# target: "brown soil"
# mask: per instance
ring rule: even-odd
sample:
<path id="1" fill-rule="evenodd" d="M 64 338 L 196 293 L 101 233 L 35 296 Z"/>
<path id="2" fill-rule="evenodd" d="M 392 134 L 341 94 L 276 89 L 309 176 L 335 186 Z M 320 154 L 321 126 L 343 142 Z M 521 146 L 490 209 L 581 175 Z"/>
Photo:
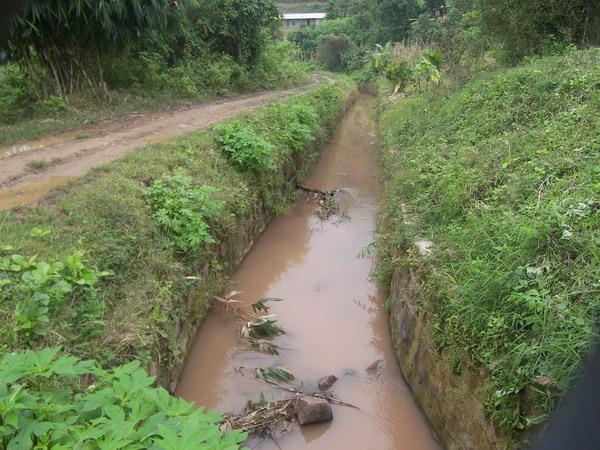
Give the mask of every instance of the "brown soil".
<path id="1" fill-rule="evenodd" d="M 131 151 L 148 144 L 162 141 L 178 135 L 206 128 L 217 122 L 264 105 L 276 99 L 281 99 L 301 94 L 317 82 L 315 77 L 315 82 L 308 86 L 282 91 L 272 91 L 213 102 L 179 106 L 163 112 L 133 114 L 123 118 L 107 121 L 92 128 L 62 133 L 41 139 L 7 146 L 0 146 L 0 209 L 34 203 L 55 186 L 57 182 L 44 182 L 48 180 L 64 180 L 84 174 L 92 167 L 104 164 L 118 158 Z M 34 161 L 43 161 L 43 168 L 34 171 L 29 165 Z M 27 195 L 20 195 L 21 201 L 16 201 L 16 191 L 26 191 Z"/>

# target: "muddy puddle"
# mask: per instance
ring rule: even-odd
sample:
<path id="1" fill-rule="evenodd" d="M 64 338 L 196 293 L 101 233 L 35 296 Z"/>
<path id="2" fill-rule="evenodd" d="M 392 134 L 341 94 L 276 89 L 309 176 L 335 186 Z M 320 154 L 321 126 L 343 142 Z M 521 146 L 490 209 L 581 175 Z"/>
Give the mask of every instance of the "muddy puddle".
<path id="1" fill-rule="evenodd" d="M 13 208 L 19 206 L 24 206 L 32 204 L 39 200 L 54 188 L 74 178 L 75 177 L 61 176 L 56 176 L 29 183 L 23 184 L 15 187 L 0 191 L 0 210 Z"/>
<path id="2" fill-rule="evenodd" d="M 376 449 L 415 450 L 440 448 L 402 377 L 393 353 L 384 306 L 383 292 L 368 278 L 373 264 L 372 257 L 364 257 L 364 251 L 373 240 L 380 190 L 377 173 L 373 102 L 369 96 L 363 96 L 346 116 L 334 139 L 309 177 L 302 183 L 306 186 L 326 190 L 339 189 L 340 211 L 323 221 L 314 211 L 319 205 L 301 199 L 290 212 L 275 219 L 260 237 L 235 274 L 232 287 L 243 292 L 235 298 L 250 303 L 264 297 L 283 297 L 285 301 L 272 303 L 271 310 L 286 333 L 273 339 L 279 347 L 280 355 L 258 353 L 239 342 L 232 320 L 218 307 L 211 313 L 198 332 L 177 390 L 179 395 L 204 407 L 221 412 L 242 413 L 248 399 L 256 401 L 261 393 L 269 400 L 278 400 L 290 395 L 255 380 L 250 373 L 254 367 L 283 366 L 291 370 L 303 391 L 316 391 L 317 379 L 332 374 L 340 378 L 331 389 L 338 398 L 357 406 L 361 410 L 333 405 L 334 420 L 330 423 L 298 427 L 275 441 L 253 439 L 246 445 L 256 449 L 284 449 L 355 450 Z M 369 374 L 365 369 L 377 360 L 375 373 Z M 249 368 L 241 373 L 237 367 Z"/>

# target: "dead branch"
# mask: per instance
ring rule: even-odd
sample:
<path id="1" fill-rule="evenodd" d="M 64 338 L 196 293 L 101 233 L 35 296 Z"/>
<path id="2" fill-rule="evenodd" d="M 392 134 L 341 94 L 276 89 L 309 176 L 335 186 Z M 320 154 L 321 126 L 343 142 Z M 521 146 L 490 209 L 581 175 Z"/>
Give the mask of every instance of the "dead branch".
<path id="1" fill-rule="evenodd" d="M 311 188 L 303 186 L 299 184 L 298 183 L 297 188 L 298 189 L 308 193 L 315 193 L 321 196 L 328 197 L 333 197 L 339 190 L 340 189 L 330 190 L 323 190 L 315 188 Z"/>

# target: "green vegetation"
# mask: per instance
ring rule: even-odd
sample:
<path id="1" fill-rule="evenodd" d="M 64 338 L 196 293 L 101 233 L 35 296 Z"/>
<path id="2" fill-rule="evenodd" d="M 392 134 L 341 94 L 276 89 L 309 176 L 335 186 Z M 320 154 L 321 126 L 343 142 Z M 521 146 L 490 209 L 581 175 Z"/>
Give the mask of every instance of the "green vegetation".
<path id="1" fill-rule="evenodd" d="M 236 170 L 220 142 L 219 131 L 193 133 L 167 143 L 151 145 L 105 166 L 95 168 L 87 175 L 60 188 L 37 207 L 0 212 L 1 257 L 8 269 L 0 271 L 2 298 L 10 298 L 10 305 L 31 304 L 48 309 L 43 328 L 44 334 L 31 339 L 14 335 L 12 331 L 17 325 L 12 308 L 2 307 L 0 347 L 3 352 L 17 350 L 27 345 L 36 348 L 62 346 L 68 352 L 78 357 L 97 360 L 103 367 L 126 363 L 132 359 L 169 361 L 171 368 L 181 364 L 184 354 L 178 335 L 186 330 L 193 330 L 204 315 L 211 297 L 219 293 L 223 280 L 231 271 L 245 245 L 243 239 L 255 232 L 250 219 L 262 210 L 267 218 L 284 209 L 295 192 L 295 184 L 304 174 L 340 117 L 346 102 L 354 88 L 349 82 L 341 81 L 334 85 L 323 85 L 300 97 L 271 105 L 231 122 L 240 126 L 256 139 L 268 143 L 272 165 L 267 176 L 261 171 Z M 28 294 L 37 292 L 50 298 L 47 306 Z M 45 278 L 24 277 L 23 273 L 42 271 Z M 70 268 L 69 255 L 76 255 L 78 269 Z M 11 272 L 19 262 L 24 266 L 19 272 Z"/>
<path id="2" fill-rule="evenodd" d="M 170 176 L 166 175 L 156 181 L 144 192 L 148 203 L 152 210 L 154 219 L 168 232 L 177 248 L 183 251 L 192 251 L 197 249 L 201 243 L 212 244 L 216 242 L 211 234 L 207 220 L 217 218 L 223 206 L 221 201 L 213 199 L 216 189 L 210 186 L 194 186 L 193 181 L 189 176 L 183 175 Z"/>
<path id="3" fill-rule="evenodd" d="M 283 0 L 279 0 L 277 4 L 278 10 L 282 13 L 294 13 L 325 12 L 327 5 L 327 0 Z"/>
<path id="4" fill-rule="evenodd" d="M 238 121 L 215 127 L 217 134 L 217 139 L 228 158 L 234 166 L 242 171 L 248 171 L 258 173 L 272 171 L 276 168 L 274 160 L 274 146 L 265 139 L 255 133 Z"/>
<path id="5" fill-rule="evenodd" d="M 600 6 L 584 0 L 571 2 L 534 0 L 525 2 L 516 2 L 512 0 L 329 0 L 327 4 L 327 20 L 314 27 L 304 27 L 289 34 L 289 39 L 300 47 L 303 57 L 331 70 L 360 71 L 368 61 L 375 46 L 389 42 L 405 47 L 416 46 L 422 48 L 429 47 L 443 55 L 445 67 L 451 69 L 455 78 L 487 68 L 490 60 L 513 64 L 531 54 L 550 54 L 566 49 L 569 45 L 584 46 L 600 44 Z"/>
<path id="6" fill-rule="evenodd" d="M 387 281 L 393 269 L 419 266 L 422 273 L 423 305 L 435 318 L 433 333 L 439 349 L 446 348 L 457 373 L 464 367 L 482 367 L 489 376 L 485 410 L 495 425 L 511 434 L 544 420 L 577 374 L 580 362 L 595 339 L 600 301 L 599 211 L 600 123 L 600 51 L 596 49 L 532 59 L 515 68 L 481 75 L 441 96 L 439 89 L 388 105 L 382 116 L 382 130 L 385 140 L 386 197 L 379 246 L 381 256 L 380 275 Z M 414 240 L 424 238 L 435 241 L 434 252 L 424 258 L 409 250 Z M 414 214 L 415 222 L 408 226 L 404 221 L 406 213 Z M 402 204 L 407 204 L 410 211 L 403 211 Z"/>
<path id="7" fill-rule="evenodd" d="M 154 378 L 148 376 L 138 363 L 132 363 L 109 370 L 103 370 L 93 361 L 83 361 L 68 355 L 59 356 L 59 348 L 7 354 L 0 361 L 0 415 L 2 422 L 0 429 L 0 446 L 10 450 L 38 448 L 67 449 L 83 448 L 88 449 L 129 448 L 221 450 L 237 449 L 247 435 L 238 431 L 230 431 L 224 434 L 219 430 L 220 416 L 197 409 L 194 405 L 172 396 L 162 388 L 153 388 Z"/>
<path id="8" fill-rule="evenodd" d="M 48 132 L 77 126 L 142 109 L 156 109 L 191 99 L 195 100 L 233 93 L 292 86 L 304 81 L 306 77 L 302 67 L 295 58 L 295 50 L 290 43 L 271 40 L 280 21 L 273 0 L 230 0 L 226 2 L 211 0 L 156 1 L 147 6 L 138 0 L 118 0 L 107 5 L 89 0 L 66 1 L 62 0 L 50 5 L 42 1 L 31 1 L 12 22 L 9 42 L 0 51 L 0 124 L 4 129 L 0 143 L 7 143 L 38 136 Z"/>
<path id="9" fill-rule="evenodd" d="M 213 131 L 194 133 L 164 144 L 149 146 L 102 167 L 58 190 L 37 207 L 0 212 L 0 298 L 2 302 L 0 344 L 0 442 L 3 448 L 90 448 L 237 449 L 246 436 L 239 432 L 220 433 L 220 416 L 203 411 L 152 386 L 155 378 L 147 376 L 141 364 L 153 366 L 164 385 L 182 364 L 187 348 L 181 337 L 191 336 L 257 229 L 253 223 L 269 218 L 286 207 L 298 181 L 302 178 L 336 124 L 355 89 L 351 82 L 342 80 L 334 85 L 324 85 L 294 99 L 277 103 L 230 122 Z M 249 161 L 260 160 L 260 143 L 269 149 L 269 166 L 240 166 L 229 155 L 227 145 L 237 139 Z M 266 380 L 288 376 L 283 368 L 268 368 L 259 373 Z M 256 343 L 260 349 L 277 352 L 265 339 Z M 226 130 L 233 130 L 233 138 L 222 140 Z M 276 299 L 265 299 L 254 306 L 264 311 L 264 302 Z M 93 358 L 98 363 L 77 358 Z"/>
<path id="10" fill-rule="evenodd" d="M 18 254 L 14 254 L 0 258 L 0 298 L 5 308 L 3 314 L 5 320 L 12 324 L 12 328 L 3 327 L 2 341 L 13 347 L 34 345 L 39 342 L 41 337 L 47 335 L 51 321 L 60 328 L 69 328 L 77 326 L 81 319 L 91 316 L 100 316 L 104 311 L 104 304 L 96 297 L 96 289 L 100 278 L 110 274 L 106 272 L 99 272 L 84 265 L 81 252 L 77 251 L 59 261 L 48 261 L 38 260 L 37 256 L 26 258 Z M 92 320 L 78 330 L 79 340 L 85 340 L 97 332 L 97 328 Z M 29 235 L 34 239 L 38 239 L 51 232 L 34 227 Z"/>

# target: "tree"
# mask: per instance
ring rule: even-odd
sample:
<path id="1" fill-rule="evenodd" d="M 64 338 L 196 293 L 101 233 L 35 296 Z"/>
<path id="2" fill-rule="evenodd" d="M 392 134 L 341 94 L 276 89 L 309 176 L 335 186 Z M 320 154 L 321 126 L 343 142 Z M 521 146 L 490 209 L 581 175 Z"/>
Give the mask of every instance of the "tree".
<path id="1" fill-rule="evenodd" d="M 506 51 L 516 58 L 529 54 L 543 51 L 553 42 L 564 42 L 576 44 L 595 44 L 600 43 L 600 3 L 596 1 L 582 0 L 477 0 L 476 6 L 480 11 L 485 29 L 494 35 L 503 45 Z"/>
<path id="2" fill-rule="evenodd" d="M 257 61 L 267 39 L 280 22 L 278 9 L 274 0 L 199 0 L 197 5 L 191 11 L 192 21 L 196 32 L 204 39 L 210 41 L 215 49 L 230 54 L 239 62 L 253 64 Z"/>
<path id="3" fill-rule="evenodd" d="M 103 79 L 102 55 L 109 50 L 118 51 L 129 44 L 141 39 L 150 32 L 163 30 L 182 19 L 187 0 L 176 1 L 172 0 L 32 0 L 10 21 L 7 52 L 10 59 L 26 67 L 31 75 L 39 80 L 43 78 L 43 72 L 47 71 L 53 81 L 55 94 L 65 98 L 89 84 L 98 96 L 106 89 Z"/>
<path id="4" fill-rule="evenodd" d="M 407 37 L 410 30 L 410 24 L 411 20 L 418 16 L 422 9 L 418 0 L 361 0 L 361 4 L 358 13 L 358 22 L 368 36 L 368 41 L 372 43 L 397 42 L 402 41 Z"/>

